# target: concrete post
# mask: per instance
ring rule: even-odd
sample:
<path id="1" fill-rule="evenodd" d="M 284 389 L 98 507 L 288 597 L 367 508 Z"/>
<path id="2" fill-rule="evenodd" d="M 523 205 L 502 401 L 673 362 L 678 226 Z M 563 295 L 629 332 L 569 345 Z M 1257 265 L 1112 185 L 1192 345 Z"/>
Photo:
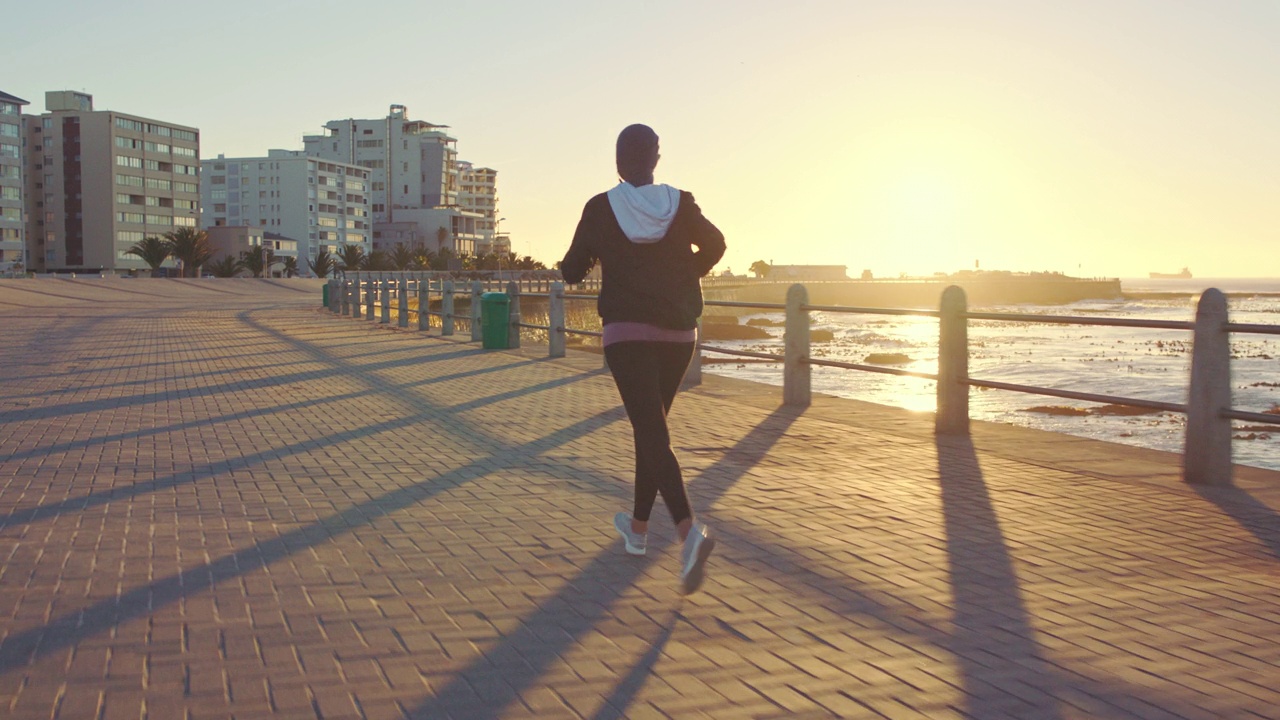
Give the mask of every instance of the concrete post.
<path id="1" fill-rule="evenodd" d="M 521 348 L 521 331 L 520 324 L 521 320 L 520 305 L 520 287 L 517 281 L 509 281 L 507 285 L 507 293 L 510 299 L 509 309 L 508 348 Z"/>
<path id="2" fill-rule="evenodd" d="M 784 405 L 807 407 L 811 402 L 811 367 L 808 363 L 810 352 L 809 314 L 801 308 L 808 302 L 807 291 L 803 285 L 795 284 L 789 288 L 786 298 L 786 315 L 784 335 L 784 375 L 783 398 Z"/>
<path id="3" fill-rule="evenodd" d="M 1189 483 L 1209 485 L 1230 486 L 1233 482 L 1231 421 L 1221 413 L 1231 407 L 1230 355 L 1229 334 L 1225 328 L 1228 321 L 1227 299 L 1216 287 L 1204 290 L 1198 303 L 1194 330 L 1184 456 L 1184 480 Z"/>
<path id="4" fill-rule="evenodd" d="M 702 354 L 699 346 L 701 342 L 703 325 L 702 318 L 699 317 L 697 323 L 697 337 L 690 363 L 682 382 L 682 387 L 693 387 L 701 384 L 702 380 Z"/>
<path id="5" fill-rule="evenodd" d="M 417 326 L 420 331 L 428 331 L 430 327 L 429 302 L 430 300 L 430 285 L 419 277 L 417 285 L 418 307 L 418 315 Z"/>
<path id="6" fill-rule="evenodd" d="M 342 293 L 342 314 L 348 316 L 352 316 L 352 298 L 353 288 L 350 280 L 345 279 L 341 281 Z"/>
<path id="7" fill-rule="evenodd" d="M 364 317 L 365 291 L 364 280 L 357 272 L 352 282 L 353 286 L 353 317 L 360 319 Z"/>
<path id="8" fill-rule="evenodd" d="M 442 316 L 442 329 L 441 334 L 444 336 L 452 336 L 455 332 L 454 303 L 454 285 L 452 280 L 447 280 L 442 282 L 442 304 L 441 308 Z"/>
<path id="9" fill-rule="evenodd" d="M 566 356 L 566 336 L 564 332 L 565 316 L 564 284 L 560 282 L 551 283 L 549 294 L 549 357 L 557 358 Z"/>
<path id="10" fill-rule="evenodd" d="M 941 300 L 939 327 L 939 351 L 935 434 L 969 436 L 969 406 L 967 320 L 964 316 L 967 310 L 967 299 L 964 290 L 956 285 L 944 289 Z"/>
<path id="11" fill-rule="evenodd" d="M 398 303 L 397 308 L 398 312 L 397 325 L 402 328 L 407 328 L 409 312 L 408 299 L 409 293 L 407 277 L 402 273 L 398 283 Z"/>
<path id="12" fill-rule="evenodd" d="M 365 307 L 366 311 L 365 318 L 371 321 L 375 320 L 375 309 L 377 293 L 375 282 L 371 275 L 365 282 Z"/>
<path id="13" fill-rule="evenodd" d="M 481 322 L 481 301 L 480 297 L 483 292 L 483 286 L 480 280 L 473 280 L 471 287 L 471 304 L 470 309 L 471 331 L 471 341 L 481 341 L 483 336 Z"/>
<path id="14" fill-rule="evenodd" d="M 380 291 L 380 316 L 379 320 L 380 324 L 390 324 L 391 305 L 390 292 L 391 281 L 384 277 L 379 279 L 378 283 Z"/>

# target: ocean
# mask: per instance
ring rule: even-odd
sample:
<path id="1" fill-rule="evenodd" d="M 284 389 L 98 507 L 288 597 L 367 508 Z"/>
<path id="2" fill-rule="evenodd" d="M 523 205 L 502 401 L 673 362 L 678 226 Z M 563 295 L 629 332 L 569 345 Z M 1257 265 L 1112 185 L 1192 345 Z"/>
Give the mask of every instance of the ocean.
<path id="1" fill-rule="evenodd" d="M 970 321 L 970 376 L 996 381 L 1180 403 L 1186 402 L 1190 363 L 1191 331 Z M 1086 301 L 1054 306 L 1005 305 L 970 309 L 1026 313 L 1193 321 L 1197 296 L 1205 288 L 1216 287 L 1228 293 L 1231 322 L 1280 325 L 1280 279 L 1122 279 L 1126 299 Z M 1096 413 L 1098 405 L 1014 392 L 974 388 L 970 398 L 972 418 L 1181 453 L 1184 439 L 1185 416 L 1160 412 L 1129 416 Z M 814 312 L 810 327 L 833 331 L 834 341 L 812 345 L 813 356 L 861 364 L 871 352 L 904 354 L 908 360 L 897 367 L 925 372 L 937 370 L 937 319 Z M 1232 334 L 1232 408 L 1260 413 L 1280 406 L 1280 336 Z M 920 411 L 933 411 L 936 400 L 934 382 L 833 368 L 814 367 L 813 391 Z M 1233 452 L 1236 463 L 1280 470 L 1280 426 L 1235 422 Z M 705 365 L 704 372 L 781 385 L 781 365 L 744 363 L 731 358 L 726 362 Z M 767 327 L 771 340 L 719 341 L 709 344 L 763 352 L 782 353 L 782 327 Z M 782 313 L 761 313 L 740 318 L 742 323 L 757 318 L 781 322 Z"/>

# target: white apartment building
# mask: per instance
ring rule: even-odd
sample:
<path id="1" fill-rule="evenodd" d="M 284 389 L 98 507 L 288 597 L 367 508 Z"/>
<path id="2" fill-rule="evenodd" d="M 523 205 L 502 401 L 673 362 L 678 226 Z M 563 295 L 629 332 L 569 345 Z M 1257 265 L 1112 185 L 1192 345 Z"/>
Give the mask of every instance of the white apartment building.
<path id="1" fill-rule="evenodd" d="M 22 161 L 22 127 L 21 108 L 29 102 L 0 90 L 0 270 L 7 270 L 24 263 L 24 195 Z"/>
<path id="2" fill-rule="evenodd" d="M 475 167 L 470 162 L 459 161 L 457 165 L 458 171 L 458 205 L 464 211 L 477 214 L 481 218 L 477 223 L 477 231 L 481 237 L 476 244 L 476 254 L 497 253 L 504 244 L 498 241 L 497 192 L 497 171 L 491 168 Z M 505 246 L 509 252 L 510 243 L 508 239 Z"/>
<path id="3" fill-rule="evenodd" d="M 264 229 L 269 234 L 296 241 L 300 272 L 308 273 L 308 260 L 314 260 L 321 246 L 336 254 L 343 245 L 358 244 L 367 252 L 372 251 L 369 195 L 370 171 L 353 164 L 329 161 L 297 151 L 272 149 L 266 157 L 251 157 L 206 159 L 201 163 L 205 179 L 202 196 L 204 211 L 202 225 L 207 228 L 226 226 L 250 226 Z"/>
<path id="4" fill-rule="evenodd" d="M 368 169 L 370 181 L 370 206 L 376 238 L 379 233 L 379 225 L 386 224 L 399 236 L 405 236 L 404 223 L 413 223 L 417 229 L 409 234 L 412 244 L 435 250 L 448 247 L 457 253 L 474 253 L 476 242 L 481 239 L 484 215 L 459 206 L 459 182 L 456 140 L 444 132 L 447 126 L 409 119 L 405 105 L 392 105 L 386 118 L 336 120 L 326 123 L 324 134 L 304 137 L 305 154 L 332 161 L 353 164 Z"/>
<path id="5" fill-rule="evenodd" d="M 112 111 L 94 111 L 92 95 L 71 91 L 47 91 L 45 114 L 23 116 L 27 219 L 26 238 L 29 269 L 38 271 L 113 270 L 146 270 L 146 263 L 125 251 L 147 236 L 158 236 L 181 227 L 199 226 L 199 131 L 194 128 Z"/>

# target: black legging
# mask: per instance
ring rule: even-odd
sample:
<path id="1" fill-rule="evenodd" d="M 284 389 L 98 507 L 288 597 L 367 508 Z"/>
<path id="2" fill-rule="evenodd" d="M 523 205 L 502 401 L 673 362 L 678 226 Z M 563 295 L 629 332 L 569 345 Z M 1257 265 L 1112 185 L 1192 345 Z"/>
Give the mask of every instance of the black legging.
<path id="1" fill-rule="evenodd" d="M 676 524 L 692 516 L 679 464 L 671 448 L 666 418 L 690 362 L 694 348 L 694 343 L 628 341 L 606 345 L 605 355 L 632 425 L 635 445 L 635 502 L 633 516 L 637 521 L 647 521 L 659 492 Z"/>

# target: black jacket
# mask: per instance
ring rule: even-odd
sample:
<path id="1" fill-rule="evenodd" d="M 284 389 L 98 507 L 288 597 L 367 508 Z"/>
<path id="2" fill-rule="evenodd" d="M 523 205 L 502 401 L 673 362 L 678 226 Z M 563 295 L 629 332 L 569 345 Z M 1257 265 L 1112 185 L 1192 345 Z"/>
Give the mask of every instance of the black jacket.
<path id="1" fill-rule="evenodd" d="M 647 323 L 670 329 L 685 330 L 695 328 L 703 307 L 699 280 L 713 268 L 725 252 L 724 235 L 702 215 L 691 193 L 681 191 L 678 209 L 665 236 L 654 244 L 632 243 L 619 226 L 606 194 L 599 194 L 587 202 L 570 247 L 561 264 L 562 275 L 567 283 L 580 283 L 598 260 L 602 264 L 603 283 L 598 302 L 598 310 L 604 324 L 627 321 Z"/>

